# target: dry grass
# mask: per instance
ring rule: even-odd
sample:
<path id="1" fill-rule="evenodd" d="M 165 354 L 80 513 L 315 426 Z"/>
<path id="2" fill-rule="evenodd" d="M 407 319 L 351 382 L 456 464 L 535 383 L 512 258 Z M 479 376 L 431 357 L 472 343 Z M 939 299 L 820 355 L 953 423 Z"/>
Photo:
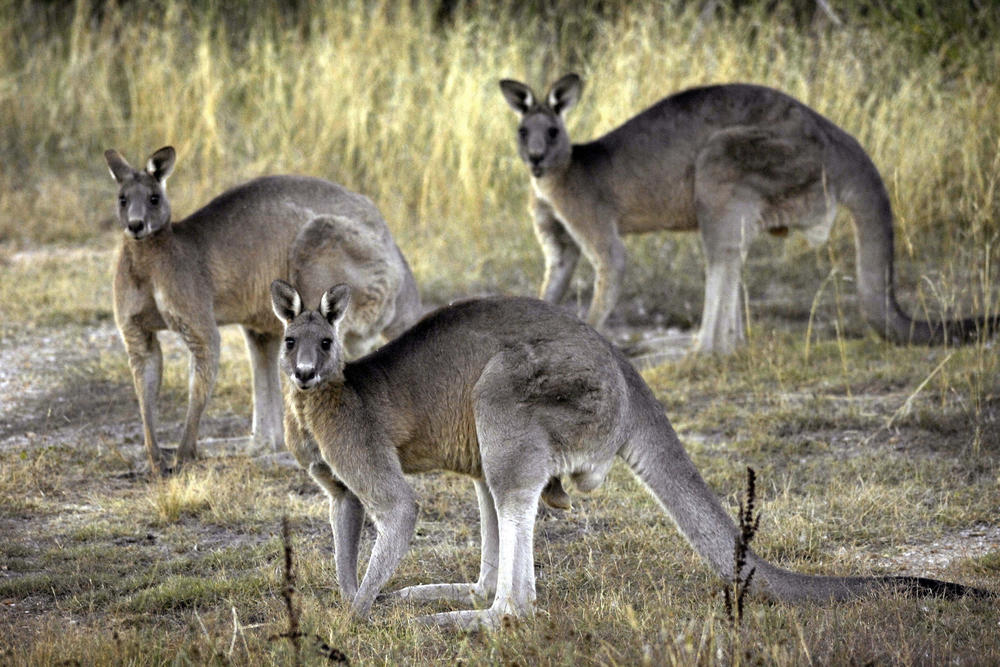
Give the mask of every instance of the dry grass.
<path id="1" fill-rule="evenodd" d="M 1000 111 L 1000 19 L 985 10 L 967 37 L 954 26 L 871 20 L 817 36 L 750 13 L 721 17 L 689 44 L 696 17 L 651 2 L 601 17 L 594 8 L 537 21 L 511 7 L 457 16 L 444 28 L 419 3 L 334 5 L 292 13 L 262 0 L 251 5 L 159 3 L 160 11 L 79 3 L 71 12 L 55 5 L 0 0 L 0 520 L 0 662 L 7 664 L 291 663 L 291 644 L 270 639 L 287 628 L 282 582 L 281 516 L 291 519 L 302 630 L 359 664 L 1000 663 L 996 601 L 872 600 L 835 606 L 748 604 L 740 633 L 724 619 L 719 584 L 622 466 L 614 469 L 606 485 L 565 513 L 543 513 L 537 527 L 538 616 L 497 634 L 458 635 L 415 627 L 407 619 L 439 607 L 379 604 L 370 625 L 350 620 L 336 591 L 325 500 L 305 474 L 241 456 L 210 458 L 159 484 L 134 473 L 143 458 L 138 416 L 123 352 L 111 322 L 108 264 L 114 234 L 99 229 L 115 197 L 100 152 L 114 145 L 136 162 L 161 144 L 175 143 L 181 157 L 170 187 L 175 211 L 183 215 L 226 186 L 262 172 L 289 171 L 326 176 L 367 193 L 382 207 L 430 302 L 485 291 L 534 292 L 542 265 L 526 216 L 527 177 L 515 156 L 512 118 L 495 85 L 507 75 L 540 85 L 570 67 L 586 76 L 585 98 L 569 122 L 577 138 L 592 138 L 675 88 L 714 81 L 747 80 L 782 87 L 856 134 L 884 173 L 897 213 L 900 295 L 907 309 L 921 315 L 998 310 Z M 755 243 L 746 276 L 751 322 L 749 347 L 728 359 L 684 357 L 644 371 L 707 480 L 734 508 L 747 464 L 757 470 L 761 527 L 753 545 L 767 557 L 801 571 L 836 573 L 916 572 L 1000 590 L 1000 360 L 992 343 L 955 350 L 891 347 L 867 332 L 854 307 L 851 227 L 841 220 L 829 245 L 814 251 L 797 239 Z M 414 478 L 421 507 L 415 543 L 389 586 L 474 577 L 478 563 L 475 505 L 469 483 L 446 475 Z M 662 235 L 629 240 L 629 278 L 615 323 L 691 325 L 701 307 L 701 255 L 694 236 Z M 226 330 L 219 384 L 202 424 L 204 436 L 240 435 L 250 429 L 249 373 L 240 335 Z M 162 430 L 166 441 L 177 439 L 186 392 L 185 353 L 166 335 Z M 302 641 L 307 665 L 331 661 L 313 641 Z M 949 546 L 946 560 L 913 560 L 937 542 Z"/>
<path id="2" fill-rule="evenodd" d="M 571 117 L 571 131 L 581 140 L 608 130 L 669 92 L 691 85 L 738 80 L 770 84 L 796 95 L 854 134 L 874 157 L 894 195 L 902 260 L 928 269 L 901 278 L 935 312 L 948 305 L 984 305 L 981 256 L 965 256 L 971 249 L 996 255 L 996 185 L 1000 136 L 1000 50 L 995 40 L 952 37 L 947 49 L 916 51 L 896 32 L 877 23 L 815 36 L 750 14 L 719 19 L 690 44 L 697 16 L 649 3 L 604 16 L 582 10 L 541 22 L 511 8 L 456 15 L 449 28 L 436 25 L 433 11 L 420 3 L 335 4 L 294 14 L 262 0 L 248 7 L 164 2 L 160 11 L 99 6 L 80 0 L 74 13 L 8 0 L 0 8 L 8 17 L 0 25 L 0 121 L 5 133 L 5 169 L 0 179 L 0 239 L 18 244 L 95 239 L 101 221 L 111 216 L 114 193 L 101 156 L 105 147 L 118 147 L 135 162 L 166 142 L 178 146 L 179 160 L 171 191 L 178 216 L 192 210 L 225 187 L 264 172 L 299 172 L 328 177 L 372 196 L 386 215 L 426 292 L 448 298 L 460 291 L 534 291 L 542 264 L 526 216 L 527 176 L 514 153 L 514 119 L 495 85 L 501 76 L 521 77 L 540 87 L 568 68 L 580 71 L 587 81 L 584 101 Z M 701 272 L 695 237 L 674 235 L 661 247 L 647 239 L 633 244 L 635 292 L 665 277 L 682 294 L 694 295 Z M 765 267 L 777 257 L 809 267 L 800 275 L 816 286 L 829 267 L 814 268 L 813 253 L 800 243 L 762 247 Z M 691 309 L 653 298 L 654 307 L 682 321 Z M 976 25 L 1000 29 L 1000 16 L 985 10 Z M 834 247 L 850 246 L 848 226 L 839 224 Z M 942 280 L 955 277 L 959 292 L 944 290 Z M 464 275 L 462 290 L 445 276 Z"/>
<path id="3" fill-rule="evenodd" d="M 720 586 L 623 466 L 616 466 L 602 490 L 574 498 L 574 511 L 542 513 L 537 528 L 538 615 L 498 634 L 457 635 L 413 626 L 409 618 L 445 606 L 379 604 L 369 625 L 352 621 L 337 594 L 325 499 L 305 473 L 238 456 L 208 459 L 161 483 L 133 474 L 143 461 L 137 414 L 121 346 L 103 316 L 89 318 L 88 286 L 106 279 L 107 252 L 81 264 L 76 286 L 39 281 L 34 266 L 17 255 L 0 269 L 0 284 L 20 284 L 34 299 L 19 306 L 5 336 L 5 351 L 37 350 L 47 363 L 7 356 L 3 367 L 32 391 L 3 394 L 17 420 L 0 435 L 0 562 L 0 642 L 4 664 L 215 662 L 290 664 L 292 644 L 271 639 L 287 630 L 282 584 L 281 516 L 291 520 L 305 664 L 324 663 L 335 648 L 356 664 L 500 663 L 505 664 L 595 664 L 761 662 L 780 664 L 866 662 L 992 662 L 1000 658 L 995 602 L 890 599 L 831 606 L 769 605 L 750 597 L 739 632 L 725 619 Z M 735 508 L 746 464 L 758 470 L 758 506 L 764 514 L 754 547 L 782 565 L 813 573 L 911 572 L 997 589 L 1000 585 L 998 502 L 1000 495 L 1000 360 L 985 345 L 950 351 L 892 347 L 874 338 L 813 340 L 807 364 L 800 322 L 762 316 L 753 344 L 729 360 L 684 358 L 644 372 L 707 480 Z M 478 527 L 469 482 L 444 474 L 412 478 L 421 504 L 417 535 L 389 588 L 424 582 L 474 578 L 478 564 Z M 226 330 L 219 389 L 203 422 L 206 435 L 239 435 L 250 428 L 248 370 L 238 331 Z M 168 371 L 162 400 L 167 440 L 178 436 L 185 393 L 182 350 L 173 336 L 164 336 Z M 948 559 L 916 559 L 908 553 L 934 553 L 947 544 Z M 65 251 L 34 257 L 43 266 Z"/>

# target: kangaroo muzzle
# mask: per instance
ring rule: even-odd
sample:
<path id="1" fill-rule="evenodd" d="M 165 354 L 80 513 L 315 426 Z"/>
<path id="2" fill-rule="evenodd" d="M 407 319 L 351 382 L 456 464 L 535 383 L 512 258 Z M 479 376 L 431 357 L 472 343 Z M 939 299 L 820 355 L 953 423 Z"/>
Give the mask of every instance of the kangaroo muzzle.
<path id="1" fill-rule="evenodd" d="M 320 382 L 315 366 L 303 364 L 304 365 L 297 365 L 294 370 L 293 375 L 296 384 L 299 389 L 310 389 Z"/>

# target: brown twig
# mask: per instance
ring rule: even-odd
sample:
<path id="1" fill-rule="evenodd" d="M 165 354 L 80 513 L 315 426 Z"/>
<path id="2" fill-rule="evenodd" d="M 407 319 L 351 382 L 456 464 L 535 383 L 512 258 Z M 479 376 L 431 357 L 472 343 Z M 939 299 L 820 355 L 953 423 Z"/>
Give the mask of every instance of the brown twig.
<path id="1" fill-rule="evenodd" d="M 284 569 L 282 591 L 288 617 L 288 628 L 286 632 L 269 637 L 269 641 L 274 641 L 280 639 L 287 639 L 292 642 L 294 653 L 294 665 L 298 666 L 302 664 L 301 655 L 301 639 L 307 635 L 300 630 L 300 611 L 294 601 L 295 583 L 293 565 L 293 550 L 291 542 L 289 523 L 287 516 L 282 516 L 282 534 L 284 550 Z M 315 650 L 329 661 L 349 665 L 349 660 L 343 652 L 336 648 L 332 648 L 318 635 L 312 635 Z"/>
<path id="2" fill-rule="evenodd" d="M 747 483 L 745 502 L 741 500 L 738 517 L 740 530 L 734 545 L 734 570 L 731 583 L 724 588 L 724 601 L 727 616 L 735 630 L 742 621 L 746 593 L 750 588 L 756 568 L 752 568 L 744 575 L 750 543 L 759 528 L 760 514 L 754 515 L 755 491 L 755 471 L 747 466 Z"/>

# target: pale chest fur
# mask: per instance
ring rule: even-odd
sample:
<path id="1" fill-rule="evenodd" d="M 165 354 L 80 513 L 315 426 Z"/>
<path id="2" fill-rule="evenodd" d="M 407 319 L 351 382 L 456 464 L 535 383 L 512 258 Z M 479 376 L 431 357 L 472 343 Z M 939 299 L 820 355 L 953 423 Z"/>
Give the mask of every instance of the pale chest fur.
<path id="1" fill-rule="evenodd" d="M 532 192 L 536 200 L 550 207 L 562 223 L 565 223 L 564 215 L 561 211 L 563 202 L 563 197 L 559 196 L 563 193 L 563 188 L 559 187 L 554 178 L 540 178 L 531 177 Z"/>
<path id="2" fill-rule="evenodd" d="M 291 397 L 286 403 L 291 410 L 293 417 L 304 432 L 312 437 L 325 453 L 323 458 L 328 458 L 327 453 L 339 449 L 344 440 L 350 439 L 351 430 L 349 425 L 354 422 L 346 413 L 343 388 L 328 384 L 322 387 L 308 391 L 289 390 Z"/>

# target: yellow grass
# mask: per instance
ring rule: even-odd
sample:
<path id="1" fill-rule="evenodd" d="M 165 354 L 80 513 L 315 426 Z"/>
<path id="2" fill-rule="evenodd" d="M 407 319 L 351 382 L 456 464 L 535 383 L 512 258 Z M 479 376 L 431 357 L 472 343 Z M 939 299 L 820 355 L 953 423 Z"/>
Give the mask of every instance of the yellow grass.
<path id="1" fill-rule="evenodd" d="M 987 39 L 956 64 L 934 51 L 915 53 L 892 38 L 894 33 L 862 27 L 811 34 L 753 13 L 719 17 L 691 39 L 698 17 L 654 2 L 599 16 L 586 13 L 538 17 L 502 5 L 495 11 L 457 12 L 450 26 L 439 26 L 426 3 L 336 3 L 297 14 L 262 1 L 241 12 L 225 5 L 166 2 L 162 12 L 79 1 L 60 23 L 32 4 L 9 1 L 0 6 L 9 19 L 0 23 L 0 116 L 7 141 L 0 207 L 0 241 L 87 240 L 112 213 L 113 192 L 101 154 L 106 147 L 117 147 L 136 163 L 162 144 L 175 144 L 180 158 L 170 189 L 176 215 L 186 214 L 225 187 L 260 173 L 297 172 L 327 177 L 370 195 L 383 210 L 426 292 L 451 294 L 484 289 L 534 292 L 542 267 L 526 214 L 527 176 L 514 151 L 515 118 L 500 97 L 496 81 L 509 75 L 542 87 L 569 68 L 586 78 L 585 98 L 568 123 L 578 141 L 598 136 L 666 94 L 691 85 L 740 80 L 776 86 L 802 99 L 854 134 L 869 151 L 889 184 L 898 218 L 899 255 L 928 265 L 969 248 L 996 248 L 996 192 L 1000 139 L 1000 46 Z M 969 272 L 961 259 L 957 268 L 938 262 L 935 270 Z M 934 294 L 936 308 L 956 295 Z M 691 234 L 676 243 L 697 244 Z M 701 277 L 696 263 L 685 272 Z"/>
<path id="2" fill-rule="evenodd" d="M 903 306 L 917 316 L 998 311 L 1000 228 L 1000 19 L 991 6 L 954 24 L 921 22 L 912 15 L 924 0 L 895 3 L 902 18 L 856 12 L 854 0 L 832 3 L 846 23 L 837 30 L 796 28 L 788 15 L 725 11 L 697 31 L 697 14 L 666 3 L 531 3 L 485 3 L 440 25 L 426 3 L 354 1 L 295 11 L 269 0 L 138 3 L 0 1 L 0 356 L 0 379 L 15 408 L 0 407 L 0 664 L 293 664 L 281 595 L 281 516 L 292 519 L 305 664 L 329 663 L 315 636 L 359 664 L 446 664 L 993 663 L 1000 655 L 996 601 L 878 600 L 827 606 L 750 603 L 743 631 L 734 633 L 721 615 L 720 584 L 621 466 L 590 496 L 575 494 L 572 512 L 541 515 L 535 535 L 540 607 L 535 618 L 499 633 L 457 635 L 411 625 L 411 617 L 448 606 L 379 604 L 370 624 L 351 619 L 337 590 L 325 498 L 304 472 L 237 456 L 206 460 L 159 484 L 131 470 L 143 457 L 138 413 L 123 351 L 110 321 L 110 249 L 118 235 L 101 224 L 112 215 L 116 194 L 101 153 L 115 146 L 136 164 L 164 143 L 176 145 L 180 160 L 169 187 L 175 213 L 182 217 L 228 186 L 261 173 L 296 172 L 331 178 L 372 197 L 383 210 L 429 302 L 483 292 L 534 293 L 542 265 L 526 212 L 528 179 L 514 148 L 516 119 L 499 95 L 497 79 L 514 76 L 541 88 L 570 68 L 586 78 L 585 96 L 568 121 L 577 141 L 596 137 L 668 93 L 695 84 L 741 80 L 776 86 L 800 98 L 858 137 L 884 175 L 896 212 L 898 275 Z M 749 346 L 729 359 L 687 357 L 644 372 L 709 484 L 733 507 L 748 463 L 757 469 L 764 519 L 755 547 L 780 564 L 807 572 L 928 574 L 998 590 L 1000 551 L 977 547 L 977 533 L 996 535 L 1000 361 L 993 343 L 952 350 L 889 346 L 867 332 L 854 307 L 852 227 L 841 219 L 828 246 L 814 251 L 796 238 L 755 243 L 745 275 L 752 335 Z M 433 474 L 413 479 L 422 507 L 413 547 L 387 588 L 475 576 L 478 566 L 476 505 L 467 481 Z M 702 269 L 697 236 L 666 234 L 629 240 L 629 275 L 617 317 L 636 311 L 691 325 L 701 308 Z M 250 430 L 250 376 L 238 332 L 227 331 L 218 386 L 203 423 L 203 433 L 230 435 Z M 185 354 L 175 337 L 164 335 L 167 363 L 160 413 L 166 441 L 177 440 L 186 393 Z M 935 569 L 902 558 L 909 549 L 932 550 L 938 539 L 965 549 Z"/>

